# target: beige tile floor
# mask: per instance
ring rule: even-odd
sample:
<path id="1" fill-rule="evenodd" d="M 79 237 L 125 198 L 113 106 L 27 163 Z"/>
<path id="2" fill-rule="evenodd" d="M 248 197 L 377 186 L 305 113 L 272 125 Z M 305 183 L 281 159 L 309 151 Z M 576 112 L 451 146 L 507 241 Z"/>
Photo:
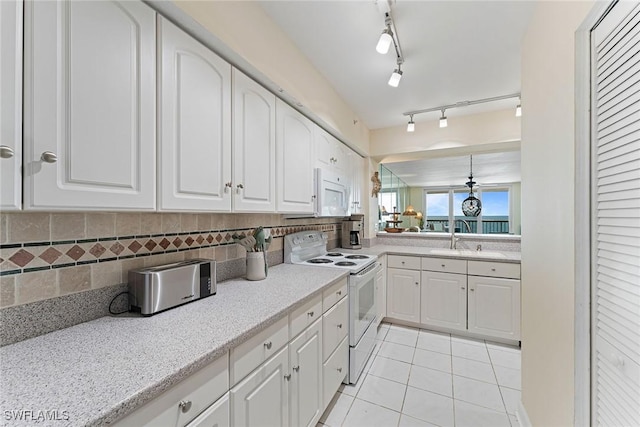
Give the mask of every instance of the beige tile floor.
<path id="1" fill-rule="evenodd" d="M 519 427 L 515 414 L 520 398 L 520 375 L 521 361 L 519 348 L 419 329 L 383 323 L 379 329 L 376 348 L 357 384 L 342 386 L 323 415 L 318 426 L 343 427 L 407 427 L 430 426 L 453 427 Z"/>

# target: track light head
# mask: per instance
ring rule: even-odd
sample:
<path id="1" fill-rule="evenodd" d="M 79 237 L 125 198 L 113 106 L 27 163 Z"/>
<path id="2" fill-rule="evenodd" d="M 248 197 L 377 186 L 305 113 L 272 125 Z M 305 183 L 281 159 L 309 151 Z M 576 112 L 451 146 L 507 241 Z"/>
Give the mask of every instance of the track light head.
<path id="1" fill-rule="evenodd" d="M 413 119 L 413 115 L 410 116 L 410 120 L 408 123 L 407 128 L 407 132 L 414 132 L 415 130 L 415 123 Z"/>
<path id="2" fill-rule="evenodd" d="M 388 25 L 383 31 L 379 38 L 378 42 L 376 46 L 376 51 L 381 54 L 387 54 L 393 41 L 392 32 Z"/>
<path id="3" fill-rule="evenodd" d="M 403 73 L 399 65 L 394 71 L 390 77 L 389 82 L 388 80 L 388 85 L 392 87 L 398 87 L 399 84 Z"/>
<path id="4" fill-rule="evenodd" d="M 445 109 L 444 109 L 440 111 L 443 113 L 442 114 L 440 119 L 439 120 L 439 126 L 440 128 L 444 128 L 448 126 L 447 118 L 445 115 Z"/>

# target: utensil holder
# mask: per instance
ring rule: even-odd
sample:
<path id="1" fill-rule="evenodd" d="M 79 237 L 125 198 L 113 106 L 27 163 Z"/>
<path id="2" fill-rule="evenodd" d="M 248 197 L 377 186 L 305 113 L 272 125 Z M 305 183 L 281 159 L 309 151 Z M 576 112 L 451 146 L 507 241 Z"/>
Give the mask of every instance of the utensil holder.
<path id="1" fill-rule="evenodd" d="M 266 278 L 266 267 L 265 252 L 247 252 L 246 257 L 246 265 L 247 279 L 253 281 L 262 280 Z"/>

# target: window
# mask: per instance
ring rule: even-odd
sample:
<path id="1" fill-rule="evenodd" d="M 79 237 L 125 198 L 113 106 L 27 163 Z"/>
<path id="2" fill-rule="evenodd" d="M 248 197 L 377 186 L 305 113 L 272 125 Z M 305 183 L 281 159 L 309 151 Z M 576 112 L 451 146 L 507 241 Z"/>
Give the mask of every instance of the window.
<path id="1" fill-rule="evenodd" d="M 481 214 L 477 217 L 468 217 L 463 214 L 461 206 L 463 201 L 468 197 L 469 193 L 467 189 L 456 188 L 434 189 L 424 188 L 424 198 L 426 215 L 425 222 L 426 231 L 450 232 L 449 224 L 453 223 L 455 233 L 510 234 L 510 194 L 511 186 L 500 186 L 481 189 L 475 192 L 475 197 L 481 200 L 482 206 Z"/>

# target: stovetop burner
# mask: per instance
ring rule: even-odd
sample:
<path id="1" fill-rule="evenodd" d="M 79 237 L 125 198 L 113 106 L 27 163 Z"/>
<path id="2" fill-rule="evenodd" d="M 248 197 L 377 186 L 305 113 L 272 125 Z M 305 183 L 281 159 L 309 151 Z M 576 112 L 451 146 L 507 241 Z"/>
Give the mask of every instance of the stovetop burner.
<path id="1" fill-rule="evenodd" d="M 334 264 L 337 266 L 355 266 L 356 264 L 355 262 L 349 261 L 341 261 Z"/>
<path id="2" fill-rule="evenodd" d="M 344 257 L 347 259 L 368 259 L 369 257 L 370 256 L 362 255 L 351 255 Z"/>
<path id="3" fill-rule="evenodd" d="M 328 253 L 324 256 L 333 257 L 342 257 L 343 255 L 342 253 L 334 252 L 330 252 L 332 253 Z"/>
<path id="4" fill-rule="evenodd" d="M 322 264 L 333 263 L 333 261 L 325 258 L 315 258 L 317 259 L 312 259 L 307 261 L 308 263 L 317 264 Z"/>

